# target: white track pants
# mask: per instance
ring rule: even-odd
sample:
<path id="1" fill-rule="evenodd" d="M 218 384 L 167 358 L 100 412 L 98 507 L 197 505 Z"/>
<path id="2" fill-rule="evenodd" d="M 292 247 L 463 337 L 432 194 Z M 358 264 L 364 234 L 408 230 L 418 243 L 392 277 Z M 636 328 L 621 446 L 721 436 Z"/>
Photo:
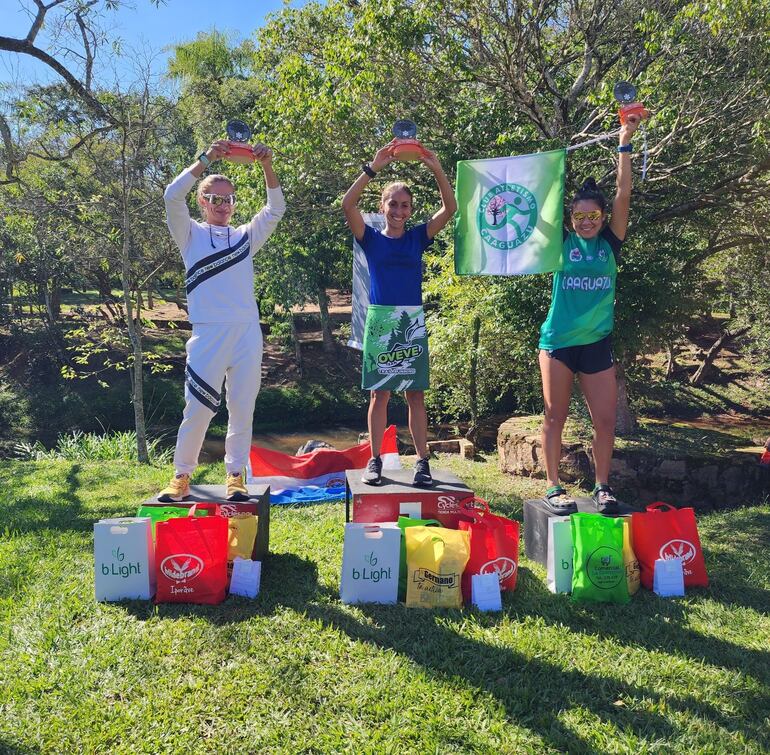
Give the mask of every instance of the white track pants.
<path id="1" fill-rule="evenodd" d="M 222 385 L 225 381 L 228 424 L 225 446 L 225 465 L 228 473 L 238 473 L 247 465 L 251 443 L 254 406 L 260 388 L 263 341 L 259 321 L 250 323 L 194 324 L 192 337 L 186 343 L 187 361 L 185 375 L 185 408 L 177 439 L 174 461 L 175 472 L 191 474 L 196 468 L 202 444 L 210 422 L 220 406 Z"/>

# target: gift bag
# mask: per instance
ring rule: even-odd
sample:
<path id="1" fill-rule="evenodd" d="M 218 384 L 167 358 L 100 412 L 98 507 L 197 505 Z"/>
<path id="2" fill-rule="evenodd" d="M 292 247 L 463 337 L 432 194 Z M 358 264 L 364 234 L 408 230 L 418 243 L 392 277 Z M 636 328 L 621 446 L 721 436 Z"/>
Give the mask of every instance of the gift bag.
<path id="1" fill-rule="evenodd" d="M 470 555 L 462 577 L 462 590 L 465 601 L 470 602 L 472 596 L 471 577 L 475 574 L 497 573 L 501 591 L 514 590 L 516 586 L 518 567 L 519 545 L 519 522 L 491 513 L 487 502 L 479 498 L 463 502 L 463 510 L 472 520 L 459 520 L 458 529 L 469 532 L 470 546 Z"/>
<path id="2" fill-rule="evenodd" d="M 119 518 L 101 520 L 94 525 L 95 596 L 97 601 L 115 601 L 125 599 L 151 599 L 155 592 L 156 584 L 154 554 L 151 532 L 151 521 L 147 518 Z"/>
<path id="3" fill-rule="evenodd" d="M 550 591 L 554 593 L 570 593 L 572 588 L 573 560 L 572 527 L 569 517 L 548 517 L 547 557 L 546 565 L 547 571 L 547 584 Z"/>
<path id="4" fill-rule="evenodd" d="M 400 556 L 398 586 L 398 599 L 403 602 L 406 598 L 407 580 L 406 543 L 404 532 L 407 527 L 416 526 L 431 526 L 440 527 L 444 526 L 437 520 L 412 518 L 407 516 L 399 516 L 397 524 L 402 534 L 400 544 Z"/>
<path id="5" fill-rule="evenodd" d="M 234 561 L 237 556 L 243 559 L 251 559 L 256 539 L 258 524 L 258 517 L 252 514 L 244 513 L 237 513 L 227 519 L 228 525 L 228 561 Z"/>
<path id="6" fill-rule="evenodd" d="M 179 518 L 188 516 L 189 511 L 192 504 L 189 505 L 173 506 L 139 506 L 137 513 L 137 517 L 148 517 L 151 521 L 152 534 L 153 540 L 155 537 L 155 529 L 157 522 L 166 521 L 172 518 Z M 198 516 L 207 516 L 209 512 L 205 510 L 198 510 L 195 515 Z"/>
<path id="7" fill-rule="evenodd" d="M 657 559 L 682 558 L 685 587 L 708 586 L 708 579 L 693 508 L 676 509 L 668 504 L 657 502 L 646 507 L 646 512 L 631 514 L 631 535 L 634 551 L 639 561 L 641 574 L 641 584 L 647 589 L 653 589 L 654 564 Z"/>
<path id="8" fill-rule="evenodd" d="M 623 555 L 623 521 L 617 518 L 588 513 L 577 513 L 570 516 L 572 530 L 573 554 L 572 600 L 594 600 L 602 602 L 628 603 L 630 599 Z"/>
<path id="9" fill-rule="evenodd" d="M 218 514 L 218 507 L 214 504 L 197 504 L 190 509 L 188 516 L 157 523 L 156 529 L 156 553 L 157 587 L 156 602 L 177 602 L 211 604 L 218 604 L 225 598 L 227 581 L 228 520 Z M 214 515 L 201 517 L 195 515 L 201 507 L 209 511 Z"/>
<path id="10" fill-rule="evenodd" d="M 628 591 L 629 595 L 632 596 L 639 590 L 640 584 L 640 569 L 639 562 L 634 552 L 631 540 L 631 522 L 629 517 L 623 517 L 623 555 Z"/>
<path id="11" fill-rule="evenodd" d="M 395 523 L 382 523 L 370 524 L 349 522 L 345 526 L 340 596 L 343 603 L 372 603 L 395 604 L 397 600 L 401 531 Z"/>
<path id="12" fill-rule="evenodd" d="M 461 578 L 470 555 L 470 536 L 467 531 L 430 527 L 408 527 L 404 532 L 407 551 L 407 590 L 406 605 L 412 607 L 443 607 L 458 608 L 462 607 Z"/>

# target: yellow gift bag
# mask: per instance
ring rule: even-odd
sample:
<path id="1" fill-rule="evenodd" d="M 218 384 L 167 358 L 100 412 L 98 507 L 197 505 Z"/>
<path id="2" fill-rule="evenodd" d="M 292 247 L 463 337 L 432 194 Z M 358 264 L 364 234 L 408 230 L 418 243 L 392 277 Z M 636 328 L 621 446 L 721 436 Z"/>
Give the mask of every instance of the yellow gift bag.
<path id="1" fill-rule="evenodd" d="M 233 561 L 237 556 L 246 559 L 251 559 L 256 538 L 258 523 L 258 518 L 255 514 L 242 513 L 238 513 L 228 519 L 228 561 Z"/>
<path id="2" fill-rule="evenodd" d="M 467 531 L 421 526 L 414 526 L 404 530 L 406 546 L 407 576 L 406 605 L 410 607 L 445 607 L 462 608 L 461 578 L 470 555 L 470 537 Z"/>
<path id="3" fill-rule="evenodd" d="M 639 562 L 633 550 L 631 539 L 631 520 L 627 517 L 623 517 L 623 559 L 625 567 L 628 590 L 629 595 L 635 594 L 638 590 L 640 586 L 640 567 Z"/>

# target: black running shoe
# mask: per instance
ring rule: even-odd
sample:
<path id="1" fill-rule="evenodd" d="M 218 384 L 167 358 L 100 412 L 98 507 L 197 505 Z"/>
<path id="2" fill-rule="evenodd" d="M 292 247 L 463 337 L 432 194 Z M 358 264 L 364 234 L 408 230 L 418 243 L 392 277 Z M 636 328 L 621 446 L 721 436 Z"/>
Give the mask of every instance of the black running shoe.
<path id="1" fill-rule="evenodd" d="M 418 459 L 415 465 L 415 471 L 413 481 L 413 485 L 419 487 L 432 487 L 434 483 L 427 458 L 421 458 L 423 459 Z"/>
<path id="2" fill-rule="evenodd" d="M 561 486 L 551 486 L 547 491 L 543 499 L 543 506 L 548 512 L 557 516 L 567 516 L 578 511 L 576 501 L 568 495 L 567 491 Z"/>
<path id="3" fill-rule="evenodd" d="M 592 498 L 599 513 L 612 516 L 618 514 L 618 502 L 610 486 L 606 484 L 600 484 L 595 487 Z"/>
<path id="4" fill-rule="evenodd" d="M 370 459 L 362 476 L 362 482 L 369 485 L 380 485 L 382 478 L 382 461 L 380 456 L 378 456 Z"/>

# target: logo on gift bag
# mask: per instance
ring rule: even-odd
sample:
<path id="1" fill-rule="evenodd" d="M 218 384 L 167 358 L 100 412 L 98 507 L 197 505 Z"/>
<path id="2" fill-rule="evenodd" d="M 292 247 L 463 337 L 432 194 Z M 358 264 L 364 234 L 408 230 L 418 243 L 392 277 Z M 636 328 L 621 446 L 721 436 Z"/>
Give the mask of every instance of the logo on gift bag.
<path id="1" fill-rule="evenodd" d="M 586 573 L 592 584 L 601 589 L 611 589 L 620 583 L 621 579 L 625 579 L 625 567 L 621 554 L 616 550 L 607 546 L 601 546 L 588 556 L 585 566 Z"/>
<path id="2" fill-rule="evenodd" d="M 673 539 L 665 543 L 660 549 L 659 558 L 668 560 L 676 558 L 680 558 L 684 567 L 696 557 L 696 550 L 694 546 L 691 542 L 681 539 Z M 686 575 L 691 571 L 685 570 Z"/>
<path id="3" fill-rule="evenodd" d="M 176 555 L 166 557 L 161 563 L 160 568 L 161 572 L 169 579 L 182 584 L 195 578 L 204 570 L 204 563 L 201 558 L 192 554 L 174 554 Z"/>
<path id="4" fill-rule="evenodd" d="M 371 566 L 375 566 L 378 562 L 378 560 L 374 552 L 370 552 L 369 554 L 364 556 L 364 560 Z"/>
<path id="5" fill-rule="evenodd" d="M 460 575 L 455 573 L 451 574 L 440 574 L 424 568 L 421 568 L 414 571 L 414 580 L 422 589 L 435 590 L 439 590 L 442 588 L 456 588 L 460 583 Z M 427 586 L 423 585 L 427 582 Z"/>
<path id="6" fill-rule="evenodd" d="M 516 562 L 512 559 L 507 557 L 500 557 L 482 565 L 479 571 L 480 574 L 497 573 L 500 583 L 509 578 L 515 573 L 517 566 Z"/>

